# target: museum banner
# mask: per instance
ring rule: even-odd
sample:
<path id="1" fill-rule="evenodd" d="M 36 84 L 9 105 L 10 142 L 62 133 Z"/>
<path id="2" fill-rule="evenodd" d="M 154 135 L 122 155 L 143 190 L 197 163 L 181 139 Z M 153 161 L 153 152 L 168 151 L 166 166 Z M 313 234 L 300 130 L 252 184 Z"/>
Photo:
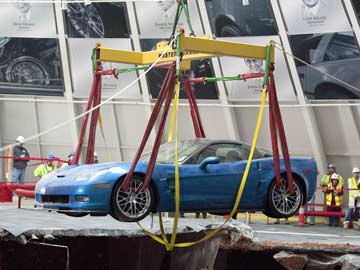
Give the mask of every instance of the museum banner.
<path id="1" fill-rule="evenodd" d="M 346 16 L 341 0 L 280 0 L 280 4 L 285 20 L 287 27 L 288 35 L 292 35 L 307 34 L 351 31 L 351 27 Z"/>
<path id="2" fill-rule="evenodd" d="M 177 7 L 177 1 L 135 1 L 136 12 L 139 28 L 139 34 L 140 38 L 169 38 L 172 32 L 173 25 Z M 196 3 L 196 1 L 188 1 L 190 17 L 192 26 L 194 31 L 197 36 L 204 34 L 201 24 L 200 17 Z M 182 14 L 179 20 L 178 27 L 181 27 L 185 29 L 187 35 L 189 35 L 189 29 L 186 22 L 184 14 Z"/>
<path id="3" fill-rule="evenodd" d="M 244 101 L 245 100 L 260 100 L 263 83 L 263 78 L 257 78 L 255 79 L 249 79 L 245 81 L 226 81 L 225 84 L 229 100 L 237 101 L 238 100 Z M 265 60 L 244 58 L 226 57 L 220 57 L 220 62 L 224 77 L 225 76 L 234 76 L 245 73 L 251 73 L 264 72 L 265 64 Z M 294 92 L 283 53 L 275 49 L 275 67 L 274 76 L 279 100 L 295 100 L 295 96 Z M 227 38 L 225 40 L 237 42 L 248 43 L 267 46 L 271 40 L 278 42 L 280 41 L 278 36 L 267 36 L 265 37 L 249 37 Z"/>
<path id="4" fill-rule="evenodd" d="M 191 61 L 191 68 L 186 74 L 189 78 L 210 77 L 214 77 L 211 59 L 202 59 Z M 167 69 L 161 68 L 154 68 L 146 75 L 148 87 L 152 98 L 157 98 L 161 87 L 165 78 L 166 72 L 167 74 Z M 196 98 L 199 99 L 218 99 L 217 88 L 216 83 L 205 83 L 207 84 L 199 83 L 190 83 Z M 157 42 L 161 41 L 161 39 L 141 39 L 140 42 L 142 51 L 146 51 L 155 50 Z M 181 83 L 180 88 L 180 98 L 185 100 L 186 96 L 185 89 L 183 83 Z"/>
<path id="5" fill-rule="evenodd" d="M 113 2 L 109 3 L 103 2 L 100 3 L 93 3 L 89 4 L 79 3 L 75 3 L 67 4 L 64 11 L 66 30 L 68 37 L 73 38 L 128 38 L 130 35 L 130 30 L 127 11 L 125 2 Z"/>
<path id="6" fill-rule="evenodd" d="M 277 35 L 276 27 L 276 23 L 274 18 L 269 0 L 208 0 L 206 3 L 206 7 L 213 34 L 217 37 L 227 37 L 250 36 L 254 36 Z"/>
<path id="7" fill-rule="evenodd" d="M 48 3 L 32 3 L 17 1 L 12 2 L 14 3 L 0 3 L 0 36 L 5 37 L 24 37 L 53 38 L 57 37 L 55 22 L 53 5 Z"/>
<path id="8" fill-rule="evenodd" d="M 74 96 L 79 97 L 87 98 L 89 95 L 93 79 L 92 68 L 92 61 L 91 59 L 92 51 L 98 41 L 101 43 L 102 47 L 109 48 L 114 48 L 128 50 L 132 50 L 131 42 L 130 39 L 83 39 L 80 38 L 76 39 L 68 39 L 68 43 L 70 58 L 71 71 L 73 90 L 74 88 Z M 118 91 L 124 88 L 132 82 L 137 79 L 137 72 L 127 72 L 119 75 L 118 79 L 114 78 L 114 76 L 103 76 L 102 83 L 102 97 L 109 97 Z M 116 98 L 125 98 L 137 99 L 141 98 L 139 84 L 135 84 Z M 126 68 L 133 67 L 135 65 L 105 62 L 102 62 L 102 69 L 107 70 L 115 68 Z"/>
<path id="9" fill-rule="evenodd" d="M 0 93 L 39 95 L 63 95 L 63 82 L 58 40 L 56 39 L 34 38 L 20 38 L 0 37 Z"/>

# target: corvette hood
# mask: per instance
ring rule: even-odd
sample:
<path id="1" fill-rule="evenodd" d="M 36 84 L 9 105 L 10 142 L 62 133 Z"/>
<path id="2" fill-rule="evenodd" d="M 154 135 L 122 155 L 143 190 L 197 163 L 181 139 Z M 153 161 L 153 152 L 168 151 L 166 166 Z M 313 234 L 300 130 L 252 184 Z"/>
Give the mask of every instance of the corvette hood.
<path id="1" fill-rule="evenodd" d="M 102 163 L 96 164 L 76 165 L 68 166 L 57 170 L 49 174 L 38 182 L 37 186 L 45 185 L 56 182 L 57 184 L 68 182 L 78 183 L 81 181 L 91 181 L 100 178 L 104 178 L 109 179 L 109 175 L 112 178 L 118 177 L 127 173 L 131 165 L 131 162 L 121 162 L 119 163 Z M 138 163 L 137 168 L 147 166 L 147 164 L 142 163 Z"/>

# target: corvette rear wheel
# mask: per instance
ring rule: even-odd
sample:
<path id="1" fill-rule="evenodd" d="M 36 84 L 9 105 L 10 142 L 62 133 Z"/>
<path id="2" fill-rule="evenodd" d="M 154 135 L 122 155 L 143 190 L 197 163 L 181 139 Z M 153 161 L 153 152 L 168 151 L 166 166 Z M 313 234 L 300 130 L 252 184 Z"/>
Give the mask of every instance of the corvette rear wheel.
<path id="1" fill-rule="evenodd" d="M 304 195 L 298 179 L 293 178 L 293 184 L 294 192 L 292 195 L 289 190 L 287 179 L 285 176 L 282 176 L 281 181 L 281 185 L 277 188 L 275 181 L 272 182 L 267 196 L 267 207 L 264 212 L 267 216 L 275 218 L 284 218 L 292 216 L 297 212 L 304 199 Z"/>
<path id="2" fill-rule="evenodd" d="M 143 186 L 143 178 L 138 176 L 133 176 L 133 177 L 130 183 L 128 191 L 124 191 L 121 187 L 123 180 L 117 182 L 112 192 L 111 201 L 111 216 L 116 219 L 120 221 L 127 222 L 134 222 L 139 221 L 145 218 L 153 207 L 155 200 L 153 188 L 149 185 L 144 191 L 139 191 Z"/>

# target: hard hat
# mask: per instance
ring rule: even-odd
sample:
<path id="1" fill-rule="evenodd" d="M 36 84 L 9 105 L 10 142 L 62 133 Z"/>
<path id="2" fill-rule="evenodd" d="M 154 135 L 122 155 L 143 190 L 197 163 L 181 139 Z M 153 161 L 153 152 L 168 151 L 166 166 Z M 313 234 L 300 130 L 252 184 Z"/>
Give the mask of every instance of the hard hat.
<path id="1" fill-rule="evenodd" d="M 94 157 L 98 157 L 96 152 L 94 152 Z"/>
<path id="2" fill-rule="evenodd" d="M 360 173 L 360 169 L 358 167 L 354 167 L 352 170 L 352 173 Z"/>
<path id="3" fill-rule="evenodd" d="M 334 164 L 330 164 L 329 163 L 328 168 L 334 168 L 335 169 L 336 168 Z"/>
<path id="4" fill-rule="evenodd" d="M 52 154 L 48 154 L 47 158 L 50 159 L 54 159 L 56 157 Z"/>
<path id="5" fill-rule="evenodd" d="M 75 155 L 75 151 L 74 153 L 73 151 L 69 153 L 68 158 L 69 158 Z"/>
<path id="6" fill-rule="evenodd" d="M 24 143 L 25 138 L 23 136 L 19 136 L 16 138 L 16 142 L 23 143 Z"/>
<path id="7" fill-rule="evenodd" d="M 339 175 L 335 173 L 331 175 L 331 179 L 335 179 L 338 180 L 339 179 Z"/>

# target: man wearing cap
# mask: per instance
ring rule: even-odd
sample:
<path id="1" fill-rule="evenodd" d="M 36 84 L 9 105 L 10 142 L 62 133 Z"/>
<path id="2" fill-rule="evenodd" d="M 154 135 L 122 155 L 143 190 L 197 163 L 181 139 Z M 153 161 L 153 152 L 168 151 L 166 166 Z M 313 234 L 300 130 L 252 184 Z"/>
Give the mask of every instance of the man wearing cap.
<path id="1" fill-rule="evenodd" d="M 13 159 L 12 178 L 12 182 L 19 183 L 24 183 L 25 171 L 27 164 L 29 160 L 24 160 L 24 158 L 29 158 L 30 156 L 26 148 L 24 146 L 23 148 L 24 140 L 25 140 L 23 136 L 18 136 L 16 140 L 17 145 L 14 148 L 13 154 L 14 158 Z"/>
<path id="2" fill-rule="evenodd" d="M 360 191 L 356 189 L 360 188 L 360 170 L 358 167 L 354 167 L 352 171 L 352 177 L 348 179 L 349 197 L 349 201 L 348 203 L 349 207 L 347 212 L 346 215 L 344 223 L 344 228 L 349 228 L 352 219 L 352 215 L 355 209 L 354 217 L 354 221 L 357 222 L 360 208 Z M 353 226 L 357 226 L 355 222 Z"/>
<path id="3" fill-rule="evenodd" d="M 334 164 L 329 164 L 328 166 L 328 170 L 327 174 L 323 176 L 320 182 L 320 186 L 322 187 L 323 191 L 324 193 L 329 183 L 330 178 L 332 174 L 337 173 L 336 170 L 336 168 Z M 342 176 L 338 174 L 339 180 L 338 178 L 339 184 L 340 182 L 343 186 L 344 181 Z"/>
<path id="4" fill-rule="evenodd" d="M 56 169 L 55 165 L 53 163 L 53 159 L 56 157 L 52 154 L 49 154 L 47 158 L 48 159 L 47 162 L 40 165 L 36 168 L 34 172 L 34 176 L 39 177 L 40 179 L 47 175 L 48 174 Z"/>

